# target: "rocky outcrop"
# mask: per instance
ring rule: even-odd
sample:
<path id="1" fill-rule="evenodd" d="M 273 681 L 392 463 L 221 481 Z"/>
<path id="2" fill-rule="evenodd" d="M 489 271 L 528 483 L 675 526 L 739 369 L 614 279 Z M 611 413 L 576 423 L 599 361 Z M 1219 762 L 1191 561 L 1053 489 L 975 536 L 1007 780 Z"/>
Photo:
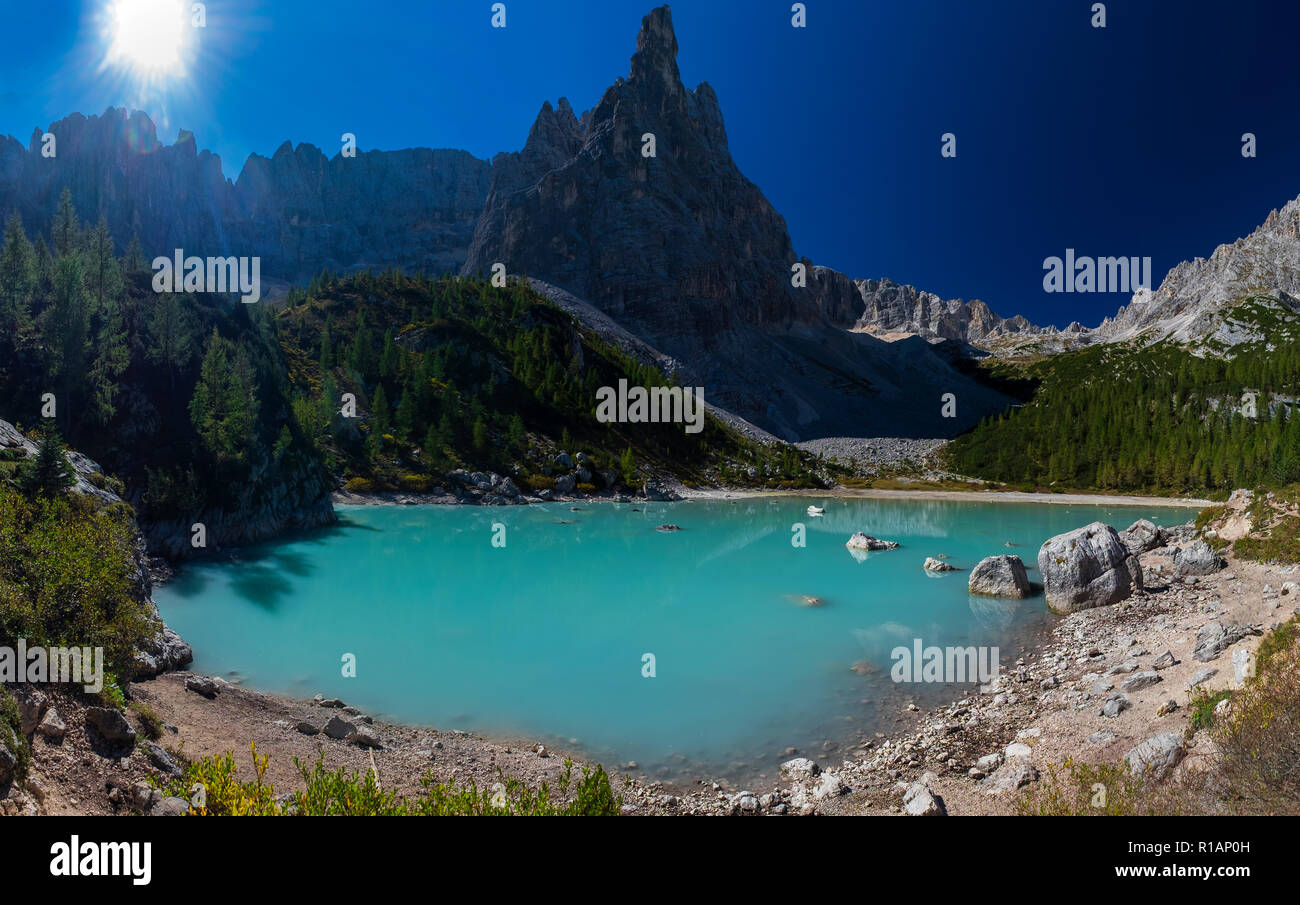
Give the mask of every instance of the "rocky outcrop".
<path id="1" fill-rule="evenodd" d="M 1127 551 L 1114 528 L 1099 522 L 1095 522 L 1082 528 L 1053 537 L 1043 544 L 1038 555 L 1038 566 L 1043 579 L 1048 606 L 1054 611 L 1063 613 L 1116 603 L 1128 597 L 1141 586 L 1141 571 L 1136 559 Z"/>
<path id="2" fill-rule="evenodd" d="M 134 555 L 133 595 L 145 602 L 159 628 L 134 654 L 134 675 L 125 678 L 147 678 L 188 665 L 193 659 L 192 649 L 178 634 L 163 624 L 152 599 L 152 581 L 146 560 L 148 553 L 143 537 L 137 534 Z M 64 454 L 74 470 L 76 481 L 70 492 L 92 497 L 106 504 L 123 503 L 122 499 L 108 487 L 102 468 L 95 462 L 79 452 L 68 451 Z M 0 449 L 22 450 L 28 457 L 35 454 L 37 445 L 8 422 L 0 420 Z M 184 526 L 185 538 L 188 544 L 188 526 Z M 333 518 L 332 506 L 328 514 Z"/>
<path id="3" fill-rule="evenodd" d="M 14 779 L 18 767 L 21 742 L 7 722 L 0 721 L 0 789 L 6 788 Z"/>
<path id="4" fill-rule="evenodd" d="M 94 497 L 106 503 L 122 502 L 121 498 L 108 487 L 101 466 L 80 453 L 68 451 L 64 454 L 74 472 L 75 483 L 70 489 L 78 494 Z M 35 456 L 38 445 L 7 421 L 0 420 L 0 449 L 20 451 L 27 457 Z"/>
<path id="5" fill-rule="evenodd" d="M 969 592 L 974 595 L 1013 598 L 1025 598 L 1031 595 L 1031 586 L 1022 560 L 1016 555 L 1000 555 L 985 558 L 972 569 L 969 578 Z"/>
<path id="6" fill-rule="evenodd" d="M 1198 630 L 1193 656 L 1198 661 L 1207 662 L 1215 659 L 1231 646 L 1249 635 L 1260 635 L 1261 631 L 1257 628 L 1232 622 L 1225 624 L 1215 621 L 1209 621 Z"/>
<path id="7" fill-rule="evenodd" d="M 1053 335 L 1059 331 L 1054 327 L 1038 327 L 1019 315 L 1009 318 L 998 316 L 982 301 L 944 300 L 932 293 L 886 279 L 865 279 L 853 281 L 863 304 L 855 327 L 880 335 L 907 333 L 916 334 L 930 340 L 953 340 L 979 347 L 986 347 L 996 338 L 1011 335 Z M 1083 328 L 1073 323 L 1067 332 L 1080 332 Z"/>
<path id="8" fill-rule="evenodd" d="M 237 219 L 228 225 L 236 242 L 259 251 L 265 272 L 300 280 L 327 268 L 334 272 L 395 267 L 435 274 L 457 271 L 463 264 L 489 187 L 492 165 L 462 150 L 413 149 L 359 152 L 355 158 L 328 157 L 313 145 L 284 143 L 271 158 L 251 155 L 234 185 Z"/>
<path id="9" fill-rule="evenodd" d="M 579 120 L 566 100 L 544 104 L 521 152 L 498 155 L 493 162 L 492 184 L 465 266 L 465 273 L 486 274 L 495 262 L 503 262 L 509 271 L 537 276 L 570 291 L 655 338 L 687 327 L 717 335 L 743 322 L 759 324 L 818 319 L 810 303 L 799 304 L 790 284 L 790 268 L 796 261 L 782 218 L 732 162 L 718 97 L 706 82 L 691 91 L 682 84 L 676 61 L 677 43 L 668 7 L 661 7 L 644 18 L 628 77 L 614 82 L 595 107 Z M 643 154 L 647 134 L 655 137 L 655 156 Z"/>
<path id="10" fill-rule="evenodd" d="M 786 440 L 833 435 L 953 436 L 1007 400 L 962 374 L 925 342 L 889 343 L 853 329 L 862 313 L 862 296 L 848 277 L 795 256 L 783 219 L 731 159 L 718 96 L 706 82 L 691 91 L 682 84 L 676 61 L 677 41 L 665 6 L 645 17 L 627 78 L 616 80 L 593 109 L 577 117 L 565 99 L 543 105 L 522 151 L 494 157 L 490 191 L 462 273 L 482 276 L 499 262 L 511 273 L 541 280 L 611 318 L 675 364 L 683 384 L 701 386 L 715 404 Z M 947 391 L 963 400 L 956 418 L 943 418 L 939 399 Z M 806 286 L 791 285 L 795 265 L 805 268 Z M 646 135 L 655 138 L 655 156 L 645 156 Z M 917 398 L 933 399 L 933 406 L 915 406 Z"/>
<path id="11" fill-rule="evenodd" d="M 1242 300 L 1255 299 L 1285 314 L 1300 311 L 1300 197 L 1269 213 L 1262 225 L 1248 236 L 1218 247 L 1209 257 L 1185 261 L 1172 268 L 1155 290 L 1139 290 L 1114 318 L 1107 318 L 1095 331 L 1097 340 L 1112 342 L 1137 339 L 1145 344 L 1168 338 L 1182 343 L 1210 339 L 1229 346 L 1261 338 L 1254 325 L 1234 319 L 1232 309 Z"/>

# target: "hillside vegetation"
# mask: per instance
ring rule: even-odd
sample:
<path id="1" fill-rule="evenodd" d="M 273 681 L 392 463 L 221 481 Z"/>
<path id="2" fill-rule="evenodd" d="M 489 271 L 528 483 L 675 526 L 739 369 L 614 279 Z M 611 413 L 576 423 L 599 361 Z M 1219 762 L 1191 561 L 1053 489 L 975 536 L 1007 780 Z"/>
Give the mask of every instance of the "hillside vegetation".
<path id="1" fill-rule="evenodd" d="M 1300 422 L 1295 405 L 1300 397 L 1300 330 L 1295 317 L 1246 299 L 1232 311 L 1234 319 L 1255 328 L 1262 338 L 1230 349 L 1212 341 L 1191 349 L 1167 341 L 1148 346 L 1100 345 L 1017 366 L 994 365 L 1004 380 L 1010 371 L 1039 384 L 1029 403 L 990 418 L 951 444 L 949 465 L 962 473 L 1011 484 L 1168 493 L 1223 493 L 1235 487 L 1286 485 L 1300 480 Z M 1249 417 L 1243 399 L 1253 393 L 1256 417 Z"/>
<path id="2" fill-rule="evenodd" d="M 670 387 L 673 381 L 600 340 L 520 280 L 498 288 L 483 280 L 419 277 L 390 272 L 339 277 L 324 273 L 304 289 L 292 292 L 276 321 L 290 369 L 296 421 L 319 446 L 331 468 L 352 488 L 420 490 L 441 481 L 447 471 L 460 467 L 511 474 L 526 489 L 544 489 L 552 483 L 549 464 L 557 451 L 584 451 L 595 463 L 588 490 L 635 489 L 650 476 L 672 475 L 692 484 L 737 483 L 778 486 L 816 486 L 812 457 L 786 445 L 767 446 L 751 441 L 710 415 L 700 433 L 687 433 L 681 423 L 600 423 L 595 416 L 598 388 L 627 380 L 629 386 Z M 345 393 L 355 399 L 357 417 L 344 417 L 339 410 Z"/>
<path id="3" fill-rule="evenodd" d="M 244 305 L 226 295 L 154 293 L 148 261 L 136 242 L 119 258 L 103 220 L 91 228 L 81 223 L 65 191 L 49 243 L 43 235 L 31 242 L 16 215 L 7 220 L 0 252 L 0 416 L 28 430 L 49 414 L 69 445 L 97 460 L 125 483 L 127 493 L 145 519 L 188 518 L 216 510 L 236 513 L 274 494 L 286 499 L 286 508 L 309 505 L 326 490 L 318 454 L 291 417 L 284 360 L 274 334 L 274 321 L 265 305 Z"/>

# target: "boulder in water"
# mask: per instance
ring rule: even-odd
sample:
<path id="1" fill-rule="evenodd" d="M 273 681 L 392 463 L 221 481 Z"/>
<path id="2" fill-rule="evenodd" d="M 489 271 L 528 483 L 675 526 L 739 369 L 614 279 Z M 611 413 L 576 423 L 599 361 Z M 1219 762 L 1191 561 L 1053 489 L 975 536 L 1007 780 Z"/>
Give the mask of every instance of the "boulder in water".
<path id="1" fill-rule="evenodd" d="M 846 543 L 846 547 L 852 550 L 875 551 L 894 549 L 900 546 L 897 542 L 878 539 L 863 532 L 856 532 Z"/>
<path id="2" fill-rule="evenodd" d="M 985 558 L 972 570 L 969 579 L 969 590 L 971 594 L 994 597 L 1023 598 L 1030 596 L 1031 588 L 1023 562 L 1017 555 L 1000 555 Z"/>

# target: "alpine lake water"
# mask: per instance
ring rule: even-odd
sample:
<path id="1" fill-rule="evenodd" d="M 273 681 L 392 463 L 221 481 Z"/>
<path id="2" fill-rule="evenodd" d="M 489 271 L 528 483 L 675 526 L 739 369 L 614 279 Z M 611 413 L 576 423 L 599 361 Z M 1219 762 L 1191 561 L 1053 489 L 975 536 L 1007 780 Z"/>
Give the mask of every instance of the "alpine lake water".
<path id="1" fill-rule="evenodd" d="M 783 497 L 668 503 L 558 503 L 510 507 L 412 506 L 339 507 L 339 525 L 241 551 L 231 559 L 190 564 L 154 595 L 164 619 L 195 648 L 193 669 L 261 690 L 306 698 L 319 692 L 396 721 L 539 742 L 620 768 L 634 760 L 641 774 L 685 784 L 707 776 L 742 782 L 773 778 L 789 747 L 814 758 L 834 757 L 890 729 L 907 702 L 937 704 L 977 690 L 974 684 L 894 683 L 891 652 L 899 646 L 996 646 L 1005 666 L 1054 621 L 1041 594 L 1022 601 L 972 597 L 967 590 L 968 570 L 986 555 L 1017 554 L 1037 582 L 1036 550 L 1048 537 L 1100 519 L 1121 529 L 1141 517 L 1166 525 L 1187 521 L 1193 511 L 1174 507 Z M 846 550 L 845 541 L 857 530 L 902 544 L 899 549 L 869 553 Z M 933 575 L 921 569 L 925 557 L 942 555 L 961 570 Z M 356 677 L 344 677 L 343 655 L 355 655 Z M 808 515 L 809 504 L 826 508 L 822 517 Z"/>

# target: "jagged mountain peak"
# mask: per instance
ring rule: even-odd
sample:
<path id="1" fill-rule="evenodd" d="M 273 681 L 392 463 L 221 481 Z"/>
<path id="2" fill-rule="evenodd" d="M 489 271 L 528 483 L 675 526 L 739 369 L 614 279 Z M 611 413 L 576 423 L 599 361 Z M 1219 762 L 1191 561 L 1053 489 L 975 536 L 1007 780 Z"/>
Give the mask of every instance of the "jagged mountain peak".
<path id="1" fill-rule="evenodd" d="M 847 276 L 795 256 L 784 219 L 732 160 L 718 96 L 707 82 L 690 91 L 682 85 L 676 59 L 678 46 L 669 9 L 661 6 L 643 19 L 628 77 L 616 79 L 576 125 L 561 109 L 544 103 L 522 151 L 495 157 L 491 188 L 462 273 L 481 276 L 499 261 L 509 273 L 539 279 L 584 302 L 678 363 L 683 382 L 704 386 L 713 402 L 785 438 L 878 431 L 893 417 L 893 429 L 926 436 L 946 435 L 965 426 L 929 413 L 902 412 L 898 406 L 919 387 L 937 399 L 940 387 L 960 387 L 972 420 L 1004 401 L 957 374 L 922 342 L 889 344 L 850 329 L 860 317 L 864 301 Z M 807 266 L 807 286 L 796 286 L 791 269 L 797 261 Z"/>
<path id="2" fill-rule="evenodd" d="M 1195 342 L 1212 337 L 1229 346 L 1256 337 L 1228 324 L 1231 310 L 1245 300 L 1271 298 L 1290 312 L 1300 306 L 1295 300 L 1300 296 L 1300 197 L 1270 212 L 1259 227 L 1247 236 L 1218 246 L 1210 256 L 1181 262 L 1170 270 L 1156 290 L 1140 289 L 1132 297 L 1131 301 L 1093 331 L 1096 340 L 1109 342 L 1133 340 L 1146 343 L 1169 339 L 1179 342 Z"/>
<path id="3" fill-rule="evenodd" d="M 672 90 L 681 91 L 681 81 L 676 62 L 678 45 L 673 26 L 670 8 L 665 5 L 652 11 L 644 17 L 637 39 L 636 51 L 632 57 L 630 80 L 638 82 L 657 82 Z"/>
<path id="4" fill-rule="evenodd" d="M 997 314 L 982 300 L 943 299 L 935 294 L 885 278 L 878 280 L 854 280 L 864 304 L 863 312 L 855 328 L 878 335 L 915 334 L 932 341 L 954 340 L 985 348 L 1001 337 L 1011 335 L 1042 335 L 1056 333 L 1055 328 L 1040 328 L 1019 315 L 1005 318 Z"/>

